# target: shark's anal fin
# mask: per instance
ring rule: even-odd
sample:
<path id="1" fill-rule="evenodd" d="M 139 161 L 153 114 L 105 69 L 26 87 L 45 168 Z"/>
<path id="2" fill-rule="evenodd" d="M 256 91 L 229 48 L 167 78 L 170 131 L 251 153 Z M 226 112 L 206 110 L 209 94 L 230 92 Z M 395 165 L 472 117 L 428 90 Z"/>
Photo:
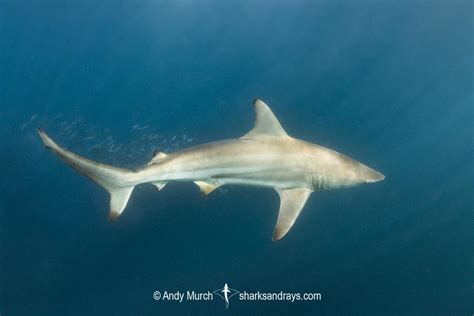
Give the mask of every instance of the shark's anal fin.
<path id="1" fill-rule="evenodd" d="M 155 150 L 153 157 L 149 163 L 146 165 L 151 165 L 156 163 L 160 163 L 168 157 L 169 156 L 165 153 L 161 152 L 157 150 L 156 152 Z"/>
<path id="2" fill-rule="evenodd" d="M 276 226 L 274 230 L 272 240 L 277 241 L 284 237 L 291 228 L 295 222 L 301 211 L 306 203 L 307 200 L 313 191 L 311 189 L 303 188 L 294 188 L 292 189 L 276 189 L 280 196 L 281 201 L 280 206 L 278 218 Z"/>
<path id="3" fill-rule="evenodd" d="M 194 181 L 195 184 L 200 188 L 201 192 L 203 195 L 207 195 L 214 191 L 215 190 L 220 187 L 220 185 L 213 182 L 207 181 Z"/>
<path id="4" fill-rule="evenodd" d="M 168 158 L 168 154 L 164 153 L 160 151 L 156 150 L 154 153 L 153 157 L 149 163 L 146 165 L 148 166 L 161 163 Z M 168 183 L 164 181 L 157 181 L 152 183 L 154 185 L 155 185 L 158 191 L 162 190 L 166 185 Z"/>
<path id="5" fill-rule="evenodd" d="M 269 107 L 262 100 L 254 99 L 255 115 L 256 113 L 255 123 L 253 129 L 242 137 L 240 139 L 253 139 L 261 137 L 276 136 L 288 136 L 278 120 Z"/>
<path id="6" fill-rule="evenodd" d="M 153 182 L 153 186 L 154 184 L 159 192 L 161 190 L 166 186 L 167 182 L 161 181 L 163 182 L 158 181 L 157 182 Z"/>

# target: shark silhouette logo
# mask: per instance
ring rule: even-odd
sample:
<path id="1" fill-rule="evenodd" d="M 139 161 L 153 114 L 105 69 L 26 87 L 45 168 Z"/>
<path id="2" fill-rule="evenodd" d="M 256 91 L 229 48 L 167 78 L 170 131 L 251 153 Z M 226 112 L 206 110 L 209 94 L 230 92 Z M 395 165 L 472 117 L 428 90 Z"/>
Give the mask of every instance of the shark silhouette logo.
<path id="1" fill-rule="evenodd" d="M 229 302 L 230 298 L 240 293 L 240 292 L 236 290 L 229 287 L 227 283 L 225 283 L 223 288 L 213 291 L 213 293 L 217 295 L 222 298 L 225 302 L 225 307 L 227 310 L 229 306 Z"/>

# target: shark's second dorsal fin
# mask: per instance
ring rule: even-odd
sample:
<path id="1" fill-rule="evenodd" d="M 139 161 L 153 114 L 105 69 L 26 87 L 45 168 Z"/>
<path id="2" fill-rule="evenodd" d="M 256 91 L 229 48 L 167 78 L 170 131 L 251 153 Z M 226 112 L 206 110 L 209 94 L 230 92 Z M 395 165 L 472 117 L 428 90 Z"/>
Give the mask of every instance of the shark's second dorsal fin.
<path id="1" fill-rule="evenodd" d="M 149 165 L 162 162 L 162 161 L 168 157 L 169 156 L 165 153 L 161 152 L 157 150 L 154 153 L 153 157 L 149 163 L 147 164 Z"/>
<path id="2" fill-rule="evenodd" d="M 242 139 L 252 139 L 257 138 L 263 136 L 288 136 L 278 120 L 269 107 L 269 106 L 259 99 L 255 99 L 254 102 L 255 112 L 256 116 L 255 120 L 255 124 L 252 130 L 242 137 Z"/>

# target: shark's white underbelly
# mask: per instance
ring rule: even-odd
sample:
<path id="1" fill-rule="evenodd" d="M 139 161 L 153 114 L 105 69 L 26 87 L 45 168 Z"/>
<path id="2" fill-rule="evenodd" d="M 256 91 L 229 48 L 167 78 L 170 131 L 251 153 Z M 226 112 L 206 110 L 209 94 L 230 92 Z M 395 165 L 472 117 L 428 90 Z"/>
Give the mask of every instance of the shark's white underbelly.
<path id="1" fill-rule="evenodd" d="M 282 151 L 281 147 L 236 140 L 217 142 L 214 146 L 207 146 L 189 151 L 177 152 L 167 160 L 145 169 L 137 175 L 143 182 L 196 181 L 210 181 L 219 185 L 234 184 L 282 188 L 311 187 L 311 181 L 308 181 L 307 171 L 298 160 L 302 158 L 292 157 L 291 153 Z"/>
<path id="2" fill-rule="evenodd" d="M 209 181 L 221 185 L 234 184 L 282 188 L 305 187 L 310 187 L 304 172 L 302 171 L 289 170 L 288 168 L 272 166 L 273 167 L 263 166 L 244 166 L 238 163 L 234 165 L 231 164 L 226 167 L 216 167 L 202 166 L 205 168 L 198 168 L 191 170 L 186 168 L 180 171 L 174 168 L 168 172 L 159 170 L 155 173 L 148 175 L 143 182 L 196 181 Z M 161 169 L 167 169 L 164 165 Z"/>

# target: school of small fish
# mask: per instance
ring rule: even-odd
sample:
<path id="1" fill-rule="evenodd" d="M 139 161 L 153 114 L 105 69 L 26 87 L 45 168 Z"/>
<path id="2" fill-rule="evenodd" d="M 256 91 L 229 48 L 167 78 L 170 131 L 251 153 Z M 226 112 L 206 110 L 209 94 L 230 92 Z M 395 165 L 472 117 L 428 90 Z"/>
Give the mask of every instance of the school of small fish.
<path id="1" fill-rule="evenodd" d="M 117 163 L 124 167 L 131 166 L 135 167 L 141 163 L 146 163 L 143 157 L 151 157 L 156 150 L 167 152 L 171 152 L 182 148 L 189 147 L 195 139 L 185 134 L 179 135 L 163 135 L 154 130 L 150 124 L 135 123 L 126 131 L 128 136 L 124 138 L 118 137 L 106 126 L 93 125 L 79 115 L 73 115 L 76 117 L 69 119 L 62 113 L 48 117 L 42 117 L 35 113 L 30 116 L 26 121 L 17 128 L 22 132 L 34 132 L 35 128 L 40 127 L 50 131 L 61 142 L 72 148 L 79 153 L 81 153 L 91 159 L 98 160 L 109 163 Z"/>

